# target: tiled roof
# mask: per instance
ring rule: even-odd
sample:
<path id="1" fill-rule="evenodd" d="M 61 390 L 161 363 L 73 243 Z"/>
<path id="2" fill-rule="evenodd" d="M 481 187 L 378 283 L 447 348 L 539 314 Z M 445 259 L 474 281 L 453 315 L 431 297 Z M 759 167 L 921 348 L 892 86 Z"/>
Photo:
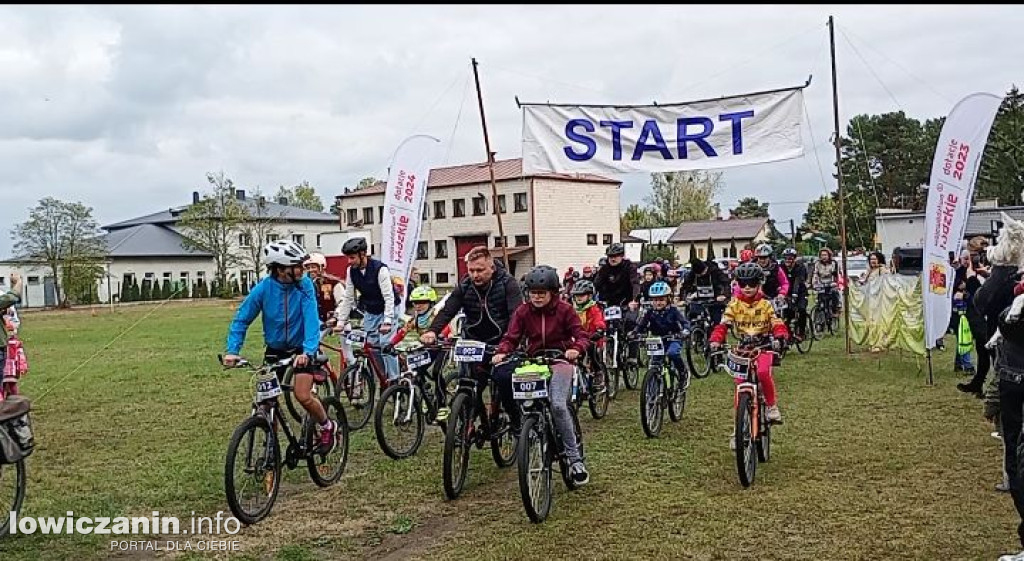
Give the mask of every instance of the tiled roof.
<path id="1" fill-rule="evenodd" d="M 309 221 L 337 223 L 338 217 L 332 214 L 279 204 L 267 198 L 266 203 L 266 214 L 287 221 Z M 144 224 L 174 224 L 179 220 L 181 214 L 191 205 L 187 205 L 169 209 L 144 216 L 104 226 L 104 230 L 114 230 Z M 257 201 L 252 198 L 246 198 L 242 203 L 252 211 Z"/>
<path id="2" fill-rule="evenodd" d="M 169 228 L 153 224 L 140 224 L 140 225 L 114 230 L 105 236 L 110 258 L 135 257 L 211 257 L 211 253 L 185 249 L 182 245 L 183 238 L 180 234 Z"/>
<path id="3" fill-rule="evenodd" d="M 754 219 L 737 219 L 682 222 L 669 239 L 672 243 L 714 240 L 751 239 L 758 234 L 767 222 L 767 218 L 758 218 Z"/>
<path id="4" fill-rule="evenodd" d="M 431 169 L 428 181 L 428 188 L 439 188 L 490 182 L 490 175 L 486 163 L 477 163 L 464 165 Z M 592 174 L 568 174 L 554 173 L 536 174 L 528 176 L 522 176 L 522 158 L 499 160 L 494 161 L 494 169 L 495 181 L 515 179 L 526 177 L 536 177 L 572 181 L 620 184 L 620 181 Z M 361 190 L 350 192 L 339 196 L 346 197 L 385 193 L 386 182 L 380 181 L 374 185 Z"/>

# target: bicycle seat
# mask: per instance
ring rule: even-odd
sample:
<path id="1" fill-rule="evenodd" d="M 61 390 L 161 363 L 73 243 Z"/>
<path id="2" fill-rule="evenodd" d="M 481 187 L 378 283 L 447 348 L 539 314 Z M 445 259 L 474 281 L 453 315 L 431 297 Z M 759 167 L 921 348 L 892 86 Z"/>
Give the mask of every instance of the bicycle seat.
<path id="1" fill-rule="evenodd" d="M 21 416 L 29 412 L 31 408 L 31 403 L 29 399 L 19 396 L 11 396 L 0 402 L 0 422 Z"/>
<path id="2" fill-rule="evenodd" d="M 314 357 L 312 362 L 314 366 L 321 366 L 327 364 L 330 360 L 328 355 L 322 351 L 318 351 Z"/>

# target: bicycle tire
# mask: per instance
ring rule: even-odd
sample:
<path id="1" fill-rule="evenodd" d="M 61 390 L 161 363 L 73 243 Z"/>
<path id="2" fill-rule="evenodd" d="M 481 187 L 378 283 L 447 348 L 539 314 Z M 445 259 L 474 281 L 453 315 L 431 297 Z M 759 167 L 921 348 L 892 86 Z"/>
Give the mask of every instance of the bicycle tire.
<path id="1" fill-rule="evenodd" d="M 474 407 L 469 393 L 462 392 L 457 394 L 453 401 L 445 436 L 442 472 L 445 495 L 450 500 L 456 499 L 461 493 L 464 487 L 468 469 L 469 453 L 473 442 L 468 438 L 475 415 Z M 454 456 L 457 448 L 461 451 L 461 456 L 456 460 Z"/>
<path id="2" fill-rule="evenodd" d="M 543 522 L 549 514 L 552 501 L 551 453 L 546 430 L 538 426 L 538 418 L 530 415 L 524 423 L 519 438 L 520 444 L 517 449 L 518 461 L 518 476 L 521 498 L 528 517 L 533 523 Z M 536 478 L 531 477 L 534 472 L 538 473 Z M 533 483 L 538 484 L 535 490 Z"/>
<path id="3" fill-rule="evenodd" d="M 382 393 L 374 411 L 374 430 L 378 444 L 383 452 L 389 457 L 396 460 L 404 459 L 414 455 L 422 444 L 425 428 L 425 423 L 422 400 L 422 395 L 417 395 L 415 401 L 412 405 L 413 410 L 408 421 L 404 420 L 410 405 L 411 389 L 405 384 L 396 384 L 390 386 Z M 410 431 L 411 438 L 407 446 L 403 447 L 385 434 L 385 427 L 395 428 L 398 432 Z M 391 410 L 384 414 L 390 404 Z M 398 417 L 397 423 L 395 419 L 396 413 Z"/>
<path id="4" fill-rule="evenodd" d="M 505 468 L 510 466 L 516 462 L 517 437 L 512 430 L 511 421 L 508 414 L 501 410 L 497 430 L 496 428 L 497 436 L 492 436 L 490 443 L 491 445 L 492 459 L 499 468 Z"/>
<path id="5" fill-rule="evenodd" d="M 813 330 L 813 326 L 810 326 L 811 332 L 812 333 L 808 334 L 805 329 L 805 335 L 803 339 L 796 339 L 796 343 L 795 345 L 797 349 L 800 354 L 805 354 L 809 353 L 813 346 L 814 340 Z"/>
<path id="6" fill-rule="evenodd" d="M 661 400 L 663 380 L 659 367 L 649 369 L 644 379 L 640 394 L 640 410 L 642 427 L 648 438 L 657 438 L 660 433 L 663 422 L 663 409 Z"/>
<path id="7" fill-rule="evenodd" d="M 582 461 L 585 457 L 582 430 L 579 422 L 577 413 L 570 408 L 570 414 L 574 431 L 575 431 L 579 455 Z M 570 465 L 566 457 L 560 464 L 561 473 L 565 484 L 568 490 L 573 491 L 577 490 L 580 486 L 573 480 L 569 473 L 569 469 Z"/>
<path id="8" fill-rule="evenodd" d="M 818 340 L 823 340 L 825 331 L 830 329 L 829 325 L 830 321 L 826 311 L 820 306 L 816 305 L 812 313 L 812 321 L 811 321 L 814 337 Z"/>
<path id="9" fill-rule="evenodd" d="M 672 392 L 672 398 L 668 400 L 668 410 L 670 418 L 673 422 L 677 422 L 681 420 L 685 409 L 688 391 L 685 378 L 685 374 L 673 373 L 676 377 L 676 385 Z"/>
<path id="10" fill-rule="evenodd" d="M 695 327 L 691 332 L 690 336 L 685 345 L 687 366 L 694 377 L 700 379 L 705 378 L 711 373 L 711 358 L 707 332 L 701 327 Z M 699 357 L 703 364 L 701 367 L 695 357 Z"/>
<path id="11" fill-rule="evenodd" d="M 627 389 L 634 390 L 638 388 L 640 364 L 638 363 L 632 365 L 625 361 L 622 365 L 623 381 Z"/>
<path id="12" fill-rule="evenodd" d="M 225 465 L 225 491 L 229 508 L 238 520 L 247 525 L 255 524 L 269 515 L 276 500 L 279 491 L 282 465 L 280 459 L 280 452 L 275 432 L 267 419 L 259 414 L 246 419 L 235 429 L 229 442 Z M 246 471 L 254 469 L 260 482 L 265 485 L 267 482 L 266 475 L 272 475 L 270 482 L 272 486 L 266 504 L 253 512 L 246 510 L 239 501 L 236 495 L 237 486 L 234 475 L 234 471 L 238 449 L 246 435 L 255 430 L 262 430 L 266 435 L 266 448 L 271 457 L 259 460 L 262 465 L 257 468 L 246 468 Z M 255 432 L 253 437 L 245 440 L 249 448 L 246 454 L 251 456 Z M 268 462 L 272 465 L 271 471 L 266 471 Z"/>
<path id="13" fill-rule="evenodd" d="M 595 392 L 593 381 L 593 373 L 588 379 L 589 390 L 588 393 L 588 405 L 593 419 L 598 420 L 606 416 L 608 409 L 610 399 L 608 393 L 607 386 L 608 375 L 606 371 L 602 375 L 605 381 L 605 387 Z"/>
<path id="14" fill-rule="evenodd" d="M 739 395 L 735 413 L 736 464 L 740 483 L 745 489 L 753 484 L 756 473 L 757 460 L 756 453 L 753 449 L 755 445 L 752 430 L 752 413 L 751 394 L 744 392 Z"/>
<path id="15" fill-rule="evenodd" d="M 286 407 L 292 419 L 301 424 L 306 414 L 305 410 L 294 396 L 294 391 L 287 391 L 283 393 Z M 313 387 L 319 396 L 322 390 L 324 396 L 333 396 L 337 397 L 338 390 L 333 381 L 329 376 L 323 381 L 314 383 Z M 281 381 L 282 385 L 290 386 L 294 388 L 294 381 L 295 377 L 294 368 L 288 368 L 285 372 Z"/>
<path id="16" fill-rule="evenodd" d="M 362 367 L 358 362 L 348 367 L 342 375 L 336 387 L 336 396 L 342 404 L 352 411 L 352 415 L 348 416 L 348 423 L 350 430 L 359 430 L 367 425 L 373 414 L 376 398 L 376 380 L 367 367 Z M 363 394 L 362 399 L 358 400 L 352 398 L 359 385 Z M 356 387 L 352 387 L 352 381 L 356 381 Z"/>
<path id="17" fill-rule="evenodd" d="M 11 478 L 4 472 L 14 471 L 14 495 L 9 508 L 5 504 L 2 523 L 0 523 L 0 539 L 9 534 L 10 512 L 19 513 L 25 499 L 26 491 L 27 468 L 24 459 L 15 463 L 0 465 L 0 482 Z"/>
<path id="18" fill-rule="evenodd" d="M 602 361 L 606 374 L 606 385 L 608 389 L 608 395 L 610 399 L 615 400 L 618 394 L 620 373 L 617 368 L 608 365 L 614 361 L 609 360 L 613 353 L 612 349 L 614 345 L 612 340 L 608 338 L 601 352 L 602 356 Z"/>
<path id="19" fill-rule="evenodd" d="M 321 401 L 329 419 L 334 421 L 337 426 L 335 436 L 335 446 L 325 457 L 315 446 L 313 430 L 309 430 L 306 437 L 307 465 L 311 480 L 319 487 L 328 487 L 340 480 L 344 473 L 347 463 L 349 448 L 349 428 L 345 412 L 339 400 L 335 397 L 330 396 Z M 321 469 L 326 466 L 332 466 L 327 472 Z"/>
<path id="20" fill-rule="evenodd" d="M 771 455 L 771 425 L 768 421 L 767 416 L 767 408 L 762 396 L 759 400 L 759 409 L 760 413 L 759 424 L 760 430 L 756 443 L 758 462 L 769 462 Z"/>

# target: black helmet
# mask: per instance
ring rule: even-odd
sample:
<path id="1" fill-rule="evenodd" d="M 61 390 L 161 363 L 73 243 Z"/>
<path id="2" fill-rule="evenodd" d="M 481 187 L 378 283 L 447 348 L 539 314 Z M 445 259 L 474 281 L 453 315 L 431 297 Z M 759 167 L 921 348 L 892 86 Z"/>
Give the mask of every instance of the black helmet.
<path id="1" fill-rule="evenodd" d="M 764 273 L 760 266 L 753 262 L 747 262 L 738 266 L 735 271 L 735 276 L 738 281 L 755 281 L 759 283 L 763 281 Z"/>
<path id="2" fill-rule="evenodd" d="M 614 243 L 609 245 L 606 251 L 606 256 L 625 255 L 625 246 L 621 243 Z"/>
<path id="3" fill-rule="evenodd" d="M 348 240 L 343 244 L 342 253 L 347 256 L 367 251 L 367 243 L 365 238 L 361 237 L 356 237 Z"/>
<path id="4" fill-rule="evenodd" d="M 796 249 L 789 247 L 791 248 L 786 248 L 782 253 L 783 258 L 790 257 L 797 257 L 798 253 Z"/>
<path id="5" fill-rule="evenodd" d="M 523 282 L 528 290 L 546 290 L 556 292 L 560 289 L 560 282 L 556 270 L 551 266 L 541 265 L 536 267 L 527 274 Z"/>

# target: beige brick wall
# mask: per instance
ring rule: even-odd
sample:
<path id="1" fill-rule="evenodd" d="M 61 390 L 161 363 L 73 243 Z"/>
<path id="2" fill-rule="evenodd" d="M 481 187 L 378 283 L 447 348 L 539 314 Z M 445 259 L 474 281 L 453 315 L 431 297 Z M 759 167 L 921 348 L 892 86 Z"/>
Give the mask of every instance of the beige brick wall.
<path id="1" fill-rule="evenodd" d="M 588 183 L 540 178 L 535 178 L 534 183 L 536 232 L 535 255 L 536 263 L 554 266 L 562 275 L 570 265 L 579 271 L 584 265 L 596 265 L 606 250 L 605 236 L 610 235 L 613 242 L 620 241 L 619 228 L 620 207 L 619 196 L 619 184 Z M 596 245 L 588 245 L 588 234 L 596 235 Z"/>

